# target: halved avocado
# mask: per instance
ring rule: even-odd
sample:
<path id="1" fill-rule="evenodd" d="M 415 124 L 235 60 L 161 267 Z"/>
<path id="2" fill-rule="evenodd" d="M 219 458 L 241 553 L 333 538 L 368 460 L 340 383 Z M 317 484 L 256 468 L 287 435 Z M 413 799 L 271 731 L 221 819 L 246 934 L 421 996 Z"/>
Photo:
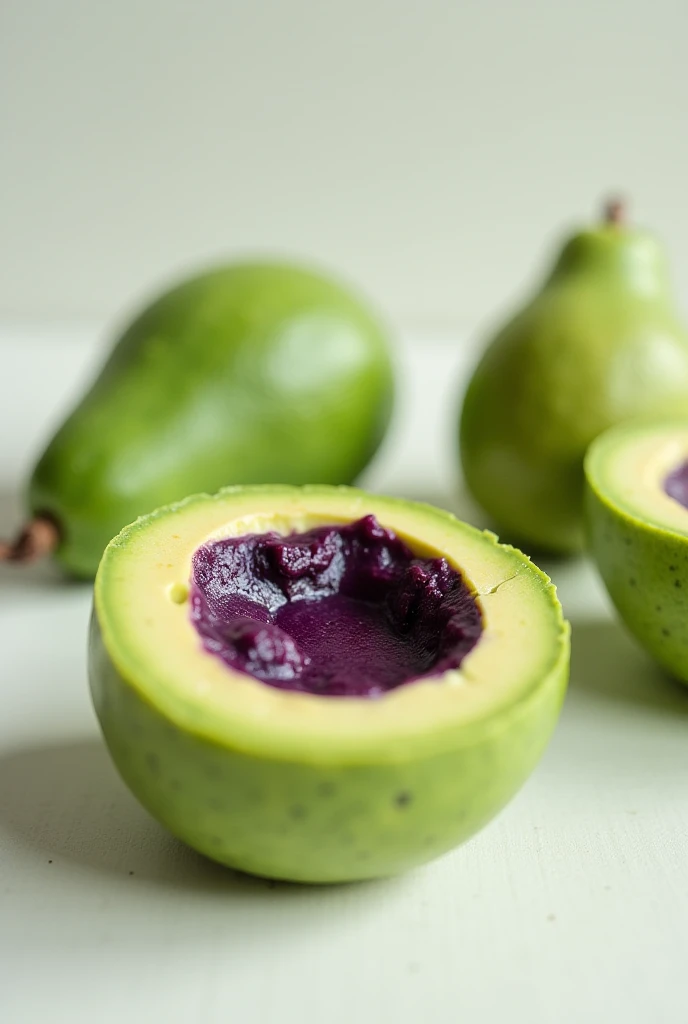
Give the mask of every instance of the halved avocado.
<path id="1" fill-rule="evenodd" d="M 472 835 L 501 809 L 535 767 L 555 725 L 568 678 L 569 630 L 550 580 L 520 552 L 430 506 L 369 494 L 354 488 L 254 486 L 195 496 L 144 517 L 121 532 L 106 549 L 96 578 L 90 647 L 90 676 L 93 699 L 108 747 L 124 780 L 148 810 L 173 833 L 213 860 L 262 876 L 306 882 L 334 882 L 390 875 L 434 858 Z M 349 525 L 366 517 L 380 524 L 392 543 L 406 546 L 414 560 L 408 572 L 420 579 L 428 566 L 447 566 L 479 612 L 480 636 L 458 668 L 422 674 L 377 696 L 336 696 L 282 689 L 228 665 L 198 632 L 189 598 L 197 553 L 230 538 L 297 537 L 327 524 Z"/>
<path id="2" fill-rule="evenodd" d="M 646 650 L 672 675 L 688 684 L 688 499 L 688 421 L 639 421 L 611 429 L 598 437 L 588 451 L 585 462 L 586 486 L 586 519 L 591 550 L 608 591 L 624 623 Z"/>

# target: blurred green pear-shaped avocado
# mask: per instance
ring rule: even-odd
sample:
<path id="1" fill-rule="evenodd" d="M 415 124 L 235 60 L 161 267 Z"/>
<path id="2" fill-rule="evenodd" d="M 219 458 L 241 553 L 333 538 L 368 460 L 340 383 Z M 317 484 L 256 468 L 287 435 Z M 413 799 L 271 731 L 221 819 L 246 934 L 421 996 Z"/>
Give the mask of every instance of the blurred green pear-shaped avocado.
<path id="1" fill-rule="evenodd" d="M 464 477 L 470 491 L 505 536 L 527 546 L 556 553 L 573 553 L 583 547 L 583 457 L 593 439 L 611 425 L 641 416 L 688 415 L 688 333 L 677 315 L 662 247 L 652 235 L 627 225 L 621 203 L 609 202 L 600 225 L 573 235 L 565 244 L 543 286 L 489 343 L 466 390 L 460 421 L 460 450 Z"/>
<path id="2" fill-rule="evenodd" d="M 374 312 L 349 290 L 323 274 L 281 263 L 238 263 L 198 275 L 162 295 L 138 316 L 119 339 L 97 379 L 51 440 L 31 476 L 28 503 L 34 519 L 14 547 L 5 546 L 5 557 L 28 557 L 49 550 L 72 575 L 93 577 L 106 544 L 122 527 L 155 508 L 199 492 L 214 492 L 228 484 L 350 484 L 366 466 L 383 438 L 392 408 L 393 378 L 387 334 Z"/>

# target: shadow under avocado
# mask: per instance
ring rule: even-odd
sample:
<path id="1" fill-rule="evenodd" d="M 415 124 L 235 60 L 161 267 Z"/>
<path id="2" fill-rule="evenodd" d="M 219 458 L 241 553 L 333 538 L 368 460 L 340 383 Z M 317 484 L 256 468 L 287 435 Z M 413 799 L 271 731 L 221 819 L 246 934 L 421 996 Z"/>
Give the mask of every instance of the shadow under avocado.
<path id="1" fill-rule="evenodd" d="M 123 876 L 133 875 L 164 883 L 202 886 L 210 882 L 215 867 L 167 836 L 137 805 L 117 776 L 102 744 L 96 741 L 74 741 L 16 749 L 0 757 L 0 826 L 15 834 L 22 842 L 52 859 L 64 858 L 100 872 Z"/>
<path id="2" fill-rule="evenodd" d="M 634 705 L 647 711 L 688 717 L 688 688 L 670 677 L 658 667 L 617 621 L 572 621 L 572 622 L 572 651 L 570 693 L 574 698 L 579 695 L 608 702 L 620 702 L 626 705 Z"/>
<path id="3" fill-rule="evenodd" d="M 62 743 L 29 746 L 0 754 L 0 828 L 43 857 L 47 865 L 63 859 L 96 873 L 133 881 L 144 879 L 159 886 L 254 899 L 273 895 L 277 889 L 281 898 L 308 900 L 323 891 L 349 890 L 353 885 L 302 885 L 249 876 L 208 860 L 168 834 L 141 808 L 119 778 L 102 743 L 96 740 L 74 740 Z M 355 883 L 360 888 L 391 886 L 397 879 Z"/>

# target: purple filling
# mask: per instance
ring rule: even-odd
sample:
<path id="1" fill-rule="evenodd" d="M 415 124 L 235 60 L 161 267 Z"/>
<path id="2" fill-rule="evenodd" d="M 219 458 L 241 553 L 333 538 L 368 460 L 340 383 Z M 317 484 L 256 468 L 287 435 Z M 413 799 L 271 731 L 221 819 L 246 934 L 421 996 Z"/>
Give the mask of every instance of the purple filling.
<path id="1" fill-rule="evenodd" d="M 674 470 L 665 478 L 664 485 L 665 493 L 688 509 L 688 460 Z"/>
<path id="2" fill-rule="evenodd" d="M 199 548 L 194 554 L 190 595 L 191 617 L 205 649 L 231 666 L 275 687 L 329 696 L 377 697 L 403 683 L 457 667 L 478 641 L 483 626 L 480 611 L 461 575 L 442 558 L 420 559 L 392 532 L 382 527 L 370 514 L 352 524 L 322 527 L 285 537 L 276 533 L 254 534 L 215 541 Z"/>

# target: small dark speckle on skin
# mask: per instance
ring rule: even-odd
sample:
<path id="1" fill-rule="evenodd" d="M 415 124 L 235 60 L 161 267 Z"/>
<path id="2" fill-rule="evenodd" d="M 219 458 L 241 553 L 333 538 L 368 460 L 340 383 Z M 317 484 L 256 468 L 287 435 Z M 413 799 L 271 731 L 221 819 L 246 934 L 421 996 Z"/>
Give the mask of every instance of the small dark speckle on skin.
<path id="1" fill-rule="evenodd" d="M 133 876 L 135 871 L 131 870 L 128 872 L 129 876 Z"/>
<path id="2" fill-rule="evenodd" d="M 48 861 L 49 864 L 52 864 L 54 860 L 50 859 Z"/>
<path id="3" fill-rule="evenodd" d="M 657 611 L 655 612 L 661 612 L 662 610 L 662 606 L 657 605 L 655 610 Z"/>
<path id="4" fill-rule="evenodd" d="M 431 835 L 424 838 L 423 845 L 429 847 L 433 845 L 436 841 L 436 837 L 433 835 Z"/>
<path id="5" fill-rule="evenodd" d="M 556 915 L 552 913 L 551 913 L 547 916 L 547 920 L 550 922 L 554 922 L 556 919 Z"/>
<path id="6" fill-rule="evenodd" d="M 407 791 L 402 791 L 396 795 L 395 799 L 395 803 L 399 808 L 403 808 L 409 805 L 412 799 L 412 794 Z"/>
<path id="7" fill-rule="evenodd" d="M 676 566 L 674 565 L 669 565 L 669 567 L 668 567 L 670 572 L 675 572 L 676 570 Z"/>
<path id="8" fill-rule="evenodd" d="M 630 578 L 629 579 L 629 584 L 630 586 L 635 587 L 636 585 L 636 579 L 632 577 Z"/>
<path id="9" fill-rule="evenodd" d="M 670 636 L 670 632 L 667 628 L 663 628 L 662 630 L 662 634 L 666 637 L 668 637 Z"/>
<path id="10" fill-rule="evenodd" d="M 159 756 L 153 752 L 148 752 L 145 756 L 145 761 L 148 768 L 153 775 L 159 774 L 160 768 Z"/>
<path id="11" fill-rule="evenodd" d="M 676 579 L 674 582 L 674 586 L 677 588 L 681 588 L 682 586 L 681 580 L 680 579 Z"/>
<path id="12" fill-rule="evenodd" d="M 174 791 L 180 791 L 182 788 L 182 783 L 177 779 L 172 779 L 170 785 L 171 789 Z"/>
<path id="13" fill-rule="evenodd" d="M 336 787 L 334 783 L 330 782 L 323 782 L 319 784 L 317 791 L 321 797 L 328 797 L 333 796 L 336 792 Z"/>
<path id="14" fill-rule="evenodd" d="M 369 859 L 370 855 L 369 851 L 363 850 L 356 853 L 356 859 L 361 861 Z"/>
<path id="15" fill-rule="evenodd" d="M 292 818 L 296 820 L 302 819 L 306 817 L 306 808 L 302 805 L 293 805 L 290 809 L 289 813 Z"/>
<path id="16" fill-rule="evenodd" d="M 625 537 L 625 543 L 628 547 L 629 546 L 633 543 L 632 542 L 631 538 L 627 537 L 626 539 Z"/>

